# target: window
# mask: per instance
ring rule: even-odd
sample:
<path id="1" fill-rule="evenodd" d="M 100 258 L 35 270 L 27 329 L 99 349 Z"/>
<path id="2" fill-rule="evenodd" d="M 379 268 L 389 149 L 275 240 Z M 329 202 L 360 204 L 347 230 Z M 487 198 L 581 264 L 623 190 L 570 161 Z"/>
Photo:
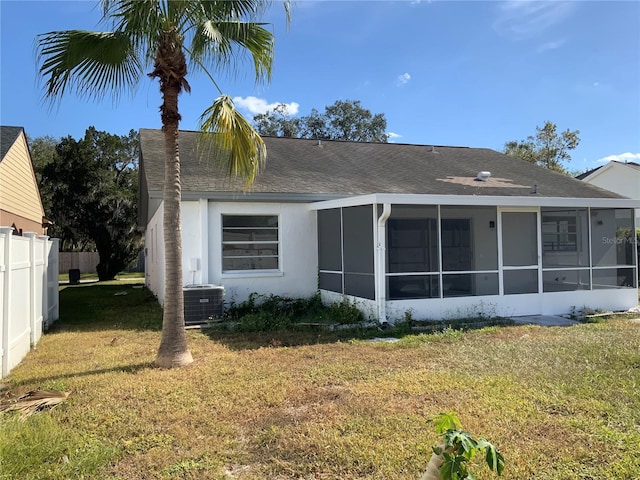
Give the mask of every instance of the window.
<path id="1" fill-rule="evenodd" d="M 278 215 L 222 215 L 222 272 L 256 270 L 279 270 L 279 238 Z"/>
<path id="2" fill-rule="evenodd" d="M 543 233 L 543 244 L 545 252 L 554 251 L 566 251 L 573 252 L 577 251 L 577 240 L 576 217 L 559 217 L 548 215 L 544 215 L 542 225 Z"/>

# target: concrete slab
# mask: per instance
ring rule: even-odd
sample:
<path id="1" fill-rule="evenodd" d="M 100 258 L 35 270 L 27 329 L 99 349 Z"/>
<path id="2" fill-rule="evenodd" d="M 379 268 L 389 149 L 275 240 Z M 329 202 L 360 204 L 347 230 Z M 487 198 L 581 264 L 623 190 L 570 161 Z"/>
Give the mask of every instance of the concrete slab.
<path id="1" fill-rule="evenodd" d="M 544 326 L 550 327 L 553 326 L 561 326 L 565 327 L 569 326 L 578 325 L 580 322 L 559 316 L 549 315 L 532 315 L 528 316 L 510 317 L 516 324 L 520 324 L 527 325 L 525 324 Z"/>

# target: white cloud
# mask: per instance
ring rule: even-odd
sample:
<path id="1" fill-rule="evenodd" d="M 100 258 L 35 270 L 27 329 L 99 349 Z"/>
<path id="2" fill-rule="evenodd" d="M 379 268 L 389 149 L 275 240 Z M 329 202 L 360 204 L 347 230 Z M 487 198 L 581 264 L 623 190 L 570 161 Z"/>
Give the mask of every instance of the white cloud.
<path id="1" fill-rule="evenodd" d="M 557 23 L 564 19 L 575 7 L 574 2 L 558 1 L 518 0 L 511 0 L 500 4 L 498 16 L 491 27 L 500 35 L 513 40 L 520 40 L 533 37 L 541 33 L 552 25 Z"/>
<path id="2" fill-rule="evenodd" d="M 396 78 L 395 86 L 403 86 L 407 84 L 411 79 L 411 75 L 408 73 L 404 73 L 400 75 Z"/>
<path id="3" fill-rule="evenodd" d="M 402 135 L 392 132 L 387 132 L 388 141 L 391 143 L 392 143 L 397 139 L 402 137 Z"/>
<path id="4" fill-rule="evenodd" d="M 640 161 L 640 152 L 636 153 L 626 152 L 627 153 L 609 155 L 596 161 L 602 163 L 607 163 L 611 161 L 628 162 L 635 162 Z"/>
<path id="5" fill-rule="evenodd" d="M 553 41 L 547 42 L 541 45 L 536 49 L 537 53 L 542 53 L 549 50 L 554 50 L 562 46 L 565 42 L 565 40 L 559 40 L 557 41 Z"/>
<path id="6" fill-rule="evenodd" d="M 252 96 L 246 97 L 234 97 L 233 100 L 235 104 L 238 108 L 243 109 L 254 115 L 268 113 L 266 112 L 271 111 L 279 105 L 282 104 L 286 105 L 288 114 L 291 115 L 296 115 L 299 111 L 299 104 L 295 102 L 288 103 L 284 102 L 275 102 L 269 103 L 264 99 Z"/>

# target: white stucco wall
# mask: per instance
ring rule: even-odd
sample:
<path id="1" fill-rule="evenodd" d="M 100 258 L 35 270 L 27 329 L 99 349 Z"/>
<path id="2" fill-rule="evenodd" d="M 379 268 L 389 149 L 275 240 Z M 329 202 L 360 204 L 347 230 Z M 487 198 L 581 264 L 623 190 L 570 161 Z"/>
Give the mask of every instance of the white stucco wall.
<path id="1" fill-rule="evenodd" d="M 507 317 L 543 314 L 547 315 L 570 314 L 574 309 L 579 311 L 585 308 L 605 311 L 610 310 L 619 311 L 634 307 L 638 304 L 637 297 L 637 289 L 633 288 L 613 289 L 566 292 L 558 292 L 539 294 L 464 297 L 431 299 L 400 300 L 387 302 L 387 318 L 390 323 L 400 320 L 404 317 L 405 312 L 410 311 L 414 319 L 423 320 L 434 320 L 473 317 L 481 315 L 490 317 L 497 316 Z"/>
<path id="2" fill-rule="evenodd" d="M 208 283 L 223 285 L 225 289 L 225 302 L 241 302 L 247 299 L 251 293 L 272 294 L 290 297 L 307 297 L 313 295 L 317 288 L 317 270 L 318 266 L 317 245 L 317 231 L 316 212 L 309 209 L 307 204 L 288 203 L 208 202 L 208 230 L 209 242 Z M 223 214 L 279 215 L 280 253 L 280 271 L 276 273 L 270 272 L 222 273 L 222 218 Z"/>
<path id="3" fill-rule="evenodd" d="M 292 297 L 307 297 L 313 295 L 317 288 L 317 237 L 316 212 L 309 209 L 307 204 L 286 203 L 211 202 L 204 199 L 193 201 L 183 201 L 181 207 L 183 259 L 183 284 L 210 284 L 225 286 L 225 302 L 241 302 L 247 299 L 251 293 L 270 294 Z M 226 274 L 222 272 L 222 214 L 279 215 L 280 251 L 280 272 L 253 272 Z M 164 235 L 162 229 L 163 206 L 161 205 L 148 224 L 145 238 L 146 258 L 146 283 L 162 305 L 164 297 Z"/>
<path id="4" fill-rule="evenodd" d="M 145 284 L 157 297 L 161 305 L 163 304 L 164 294 L 164 278 L 165 273 L 164 262 L 164 235 L 162 227 L 163 209 L 163 204 L 161 204 L 149 222 L 146 229 L 145 236 Z"/>

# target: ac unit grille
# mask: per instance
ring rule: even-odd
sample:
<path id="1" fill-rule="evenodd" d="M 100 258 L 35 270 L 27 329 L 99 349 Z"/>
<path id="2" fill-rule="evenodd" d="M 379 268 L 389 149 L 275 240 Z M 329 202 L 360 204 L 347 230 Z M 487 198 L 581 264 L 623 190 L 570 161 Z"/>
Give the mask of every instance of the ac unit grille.
<path id="1" fill-rule="evenodd" d="M 224 287 L 213 285 L 189 285 L 183 289 L 184 299 L 184 310 L 185 326 L 206 324 L 211 317 L 221 317 L 223 313 Z"/>

